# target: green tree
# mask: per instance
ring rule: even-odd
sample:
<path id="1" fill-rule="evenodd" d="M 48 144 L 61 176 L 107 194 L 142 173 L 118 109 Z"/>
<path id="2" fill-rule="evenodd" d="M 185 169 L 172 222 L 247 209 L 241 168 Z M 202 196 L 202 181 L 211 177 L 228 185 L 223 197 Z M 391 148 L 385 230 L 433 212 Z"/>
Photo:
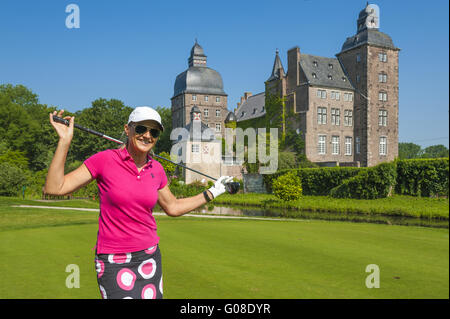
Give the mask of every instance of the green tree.
<path id="1" fill-rule="evenodd" d="M 26 173 L 21 169 L 14 165 L 7 163 L 0 162 L 0 195 L 5 196 L 18 196 L 23 186 L 27 185 L 28 182 Z"/>
<path id="2" fill-rule="evenodd" d="M 423 151 L 422 152 L 421 146 L 413 143 L 399 143 L 398 147 L 399 157 L 401 159 L 411 159 L 418 158 L 422 155 Z"/>
<path id="3" fill-rule="evenodd" d="M 28 168 L 28 159 L 25 155 L 25 152 L 19 151 L 7 150 L 7 151 L 1 154 L 0 155 L 0 163 L 8 163 L 17 167 L 23 170 L 29 169 Z"/>
<path id="4" fill-rule="evenodd" d="M 436 158 L 449 157 L 449 149 L 443 145 L 441 144 L 439 145 L 433 145 L 426 148 L 425 148 L 423 153 L 421 157 L 424 158 Z"/>
<path id="5" fill-rule="evenodd" d="M 168 177 L 173 176 L 175 172 L 177 166 L 176 165 L 162 159 L 156 158 L 154 159 L 161 163 Z M 169 153 L 165 152 L 162 152 L 158 154 L 160 156 L 173 161 L 176 162 L 176 159 L 173 159 L 171 158 Z"/>
<path id="6" fill-rule="evenodd" d="M 158 153 L 161 152 L 165 152 L 170 153 L 172 146 L 172 141 L 170 140 L 170 136 L 172 129 L 172 112 L 170 108 L 163 107 L 159 106 L 158 106 L 154 109 L 160 114 L 162 122 L 162 123 L 164 127 L 164 131 L 160 136 L 158 141 L 155 147 L 155 151 Z"/>
<path id="7" fill-rule="evenodd" d="M 6 143 L 11 150 L 16 151 L 24 152 L 28 160 L 28 165 L 31 170 L 36 171 L 43 169 L 48 163 L 48 153 L 49 145 L 56 144 L 56 138 L 53 133 L 53 129 L 49 123 L 48 114 L 55 109 L 38 103 L 37 95 L 32 92 L 24 86 L 20 85 L 14 86 L 10 84 L 0 85 L 0 139 Z"/>
<path id="8" fill-rule="evenodd" d="M 81 125 L 115 138 L 119 138 L 123 136 L 124 126 L 128 122 L 128 118 L 133 108 L 126 106 L 122 101 L 115 99 L 108 100 L 100 98 L 92 102 L 92 106 L 84 109 L 75 113 L 75 122 Z M 68 157 L 68 161 L 72 162 L 76 160 L 83 161 L 90 156 L 105 149 L 119 147 L 115 143 L 91 134 L 81 131 L 75 131 Z"/>

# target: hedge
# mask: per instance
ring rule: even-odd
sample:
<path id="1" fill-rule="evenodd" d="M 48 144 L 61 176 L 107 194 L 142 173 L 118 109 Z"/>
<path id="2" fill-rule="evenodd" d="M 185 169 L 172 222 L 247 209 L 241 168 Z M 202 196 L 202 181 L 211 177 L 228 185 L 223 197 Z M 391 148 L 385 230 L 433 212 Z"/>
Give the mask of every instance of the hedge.
<path id="1" fill-rule="evenodd" d="M 270 175 L 267 174 L 263 176 L 267 191 L 271 194 L 273 181 L 278 177 L 287 173 L 293 171 L 299 176 L 302 184 L 303 195 L 324 196 L 329 195 L 331 189 L 341 184 L 345 180 L 356 175 L 367 168 L 345 167 L 328 167 L 324 168 L 306 168 L 290 170 L 282 170 Z"/>
<path id="2" fill-rule="evenodd" d="M 395 190 L 396 194 L 428 197 L 431 196 L 448 196 L 449 192 L 449 158 L 440 158 L 438 159 L 407 159 L 397 161 L 397 184 Z"/>
<path id="3" fill-rule="evenodd" d="M 360 171 L 357 175 L 346 180 L 340 185 L 334 188 L 330 192 L 330 196 L 336 198 L 372 199 L 384 198 L 391 194 L 395 186 L 397 173 L 396 168 L 396 162 L 387 162 Z"/>
<path id="4" fill-rule="evenodd" d="M 326 196 L 331 194 L 332 189 L 334 189 L 332 196 L 354 198 L 377 198 L 384 197 L 393 192 L 400 195 L 423 196 L 427 197 L 434 196 L 449 196 L 449 159 L 444 157 L 439 159 L 408 159 L 382 163 L 376 166 L 367 168 L 341 167 L 290 169 L 282 170 L 270 175 L 263 175 L 266 188 L 269 193 L 273 192 L 272 187 L 273 181 L 280 176 L 292 171 L 301 178 L 303 195 Z"/>

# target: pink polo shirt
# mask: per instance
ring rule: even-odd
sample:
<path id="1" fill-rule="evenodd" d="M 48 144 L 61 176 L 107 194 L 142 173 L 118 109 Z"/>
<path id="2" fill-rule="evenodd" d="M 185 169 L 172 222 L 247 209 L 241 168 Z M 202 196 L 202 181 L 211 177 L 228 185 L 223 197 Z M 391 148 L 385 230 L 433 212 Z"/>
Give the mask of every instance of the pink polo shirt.
<path id="1" fill-rule="evenodd" d="M 86 159 L 84 163 L 92 175 L 97 181 L 99 192 L 100 203 L 99 226 L 96 249 L 98 254 L 120 253 L 140 251 L 155 245 L 159 242 L 156 222 L 151 212 L 158 199 L 158 190 L 162 189 L 167 183 L 167 177 L 161 164 L 150 157 L 148 162 L 139 173 L 133 159 L 129 154 L 126 148 L 122 149 L 109 149 L 98 153 Z"/>

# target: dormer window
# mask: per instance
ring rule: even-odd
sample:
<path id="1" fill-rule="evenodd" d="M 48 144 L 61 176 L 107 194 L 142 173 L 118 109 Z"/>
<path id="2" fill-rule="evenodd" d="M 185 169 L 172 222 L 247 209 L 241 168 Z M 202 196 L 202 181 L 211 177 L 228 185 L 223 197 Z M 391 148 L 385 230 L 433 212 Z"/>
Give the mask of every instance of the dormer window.
<path id="1" fill-rule="evenodd" d="M 312 73 L 312 77 L 316 79 L 317 77 L 316 73 Z"/>
<path id="2" fill-rule="evenodd" d="M 253 109 L 253 114 L 256 114 L 256 108 Z"/>
<path id="3" fill-rule="evenodd" d="M 329 81 L 330 80 L 332 80 L 332 75 L 330 73 L 328 76 Z"/>
<path id="4" fill-rule="evenodd" d="M 346 78 L 344 77 L 342 77 L 342 79 L 345 83 L 346 82 Z"/>
<path id="5" fill-rule="evenodd" d="M 331 69 L 333 69 L 333 64 L 330 64 L 327 66 Z"/>
<path id="6" fill-rule="evenodd" d="M 317 61 L 313 61 L 313 64 L 316 68 L 318 65 Z"/>

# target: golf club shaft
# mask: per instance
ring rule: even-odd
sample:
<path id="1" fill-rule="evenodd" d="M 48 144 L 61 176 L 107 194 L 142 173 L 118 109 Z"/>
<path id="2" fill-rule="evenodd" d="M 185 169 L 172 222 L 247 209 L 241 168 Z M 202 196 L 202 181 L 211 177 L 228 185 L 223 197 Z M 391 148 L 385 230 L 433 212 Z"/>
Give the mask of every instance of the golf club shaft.
<path id="1" fill-rule="evenodd" d="M 94 130 L 90 129 L 74 123 L 74 127 L 81 130 L 98 136 L 114 142 L 119 144 L 123 144 L 123 142 L 117 139 L 108 136 L 104 134 Z M 176 163 L 170 160 L 155 154 L 152 150 L 152 156 L 156 157 L 169 162 L 173 164 L 192 171 L 196 173 L 211 179 L 215 181 L 217 181 L 217 179 L 205 174 L 198 171 L 194 169 L 190 168 L 178 163 Z M 55 115 L 53 115 L 53 120 L 56 122 L 64 124 L 68 126 L 69 126 L 70 122 L 67 120 L 62 118 Z"/>

